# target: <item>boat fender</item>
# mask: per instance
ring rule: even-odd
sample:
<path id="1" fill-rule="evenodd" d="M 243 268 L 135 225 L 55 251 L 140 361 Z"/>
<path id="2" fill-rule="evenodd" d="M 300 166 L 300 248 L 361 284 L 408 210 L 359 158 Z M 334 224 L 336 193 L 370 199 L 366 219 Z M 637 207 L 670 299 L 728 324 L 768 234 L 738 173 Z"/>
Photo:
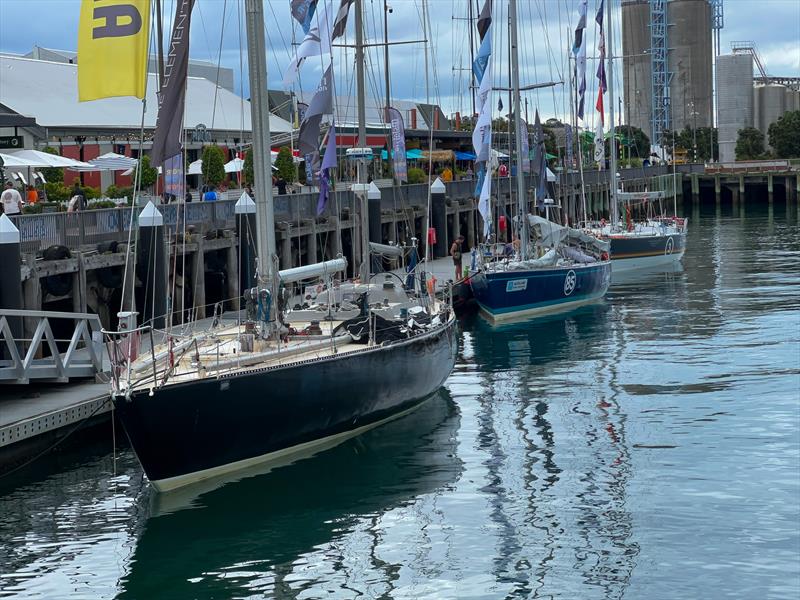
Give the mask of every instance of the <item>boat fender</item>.
<path id="1" fill-rule="evenodd" d="M 604 251 L 604 252 L 601 253 L 601 261 L 605 261 L 609 260 L 609 253 Z"/>

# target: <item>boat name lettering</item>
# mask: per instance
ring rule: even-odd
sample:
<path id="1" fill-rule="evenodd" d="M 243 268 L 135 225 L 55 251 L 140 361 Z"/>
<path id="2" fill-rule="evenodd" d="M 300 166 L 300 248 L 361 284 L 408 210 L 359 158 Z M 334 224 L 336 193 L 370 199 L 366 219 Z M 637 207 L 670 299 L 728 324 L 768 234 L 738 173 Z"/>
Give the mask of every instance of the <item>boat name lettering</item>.
<path id="1" fill-rule="evenodd" d="M 512 280 L 507 282 L 506 288 L 506 292 L 522 291 L 527 289 L 528 279 L 518 279 L 516 280 Z"/>

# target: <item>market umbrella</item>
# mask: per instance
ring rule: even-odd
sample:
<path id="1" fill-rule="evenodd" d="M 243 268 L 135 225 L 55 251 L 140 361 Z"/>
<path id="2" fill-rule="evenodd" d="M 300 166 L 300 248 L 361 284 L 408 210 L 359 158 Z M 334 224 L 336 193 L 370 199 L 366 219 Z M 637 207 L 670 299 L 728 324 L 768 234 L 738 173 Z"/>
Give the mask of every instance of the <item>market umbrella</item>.
<path id="1" fill-rule="evenodd" d="M 90 160 L 87 166 L 74 169 L 78 171 L 126 171 L 133 168 L 138 164 L 138 160 L 130 157 L 110 152 Z"/>
<path id="2" fill-rule="evenodd" d="M 244 168 L 244 160 L 238 157 L 233 159 L 224 165 L 224 169 L 226 173 L 241 172 Z"/>

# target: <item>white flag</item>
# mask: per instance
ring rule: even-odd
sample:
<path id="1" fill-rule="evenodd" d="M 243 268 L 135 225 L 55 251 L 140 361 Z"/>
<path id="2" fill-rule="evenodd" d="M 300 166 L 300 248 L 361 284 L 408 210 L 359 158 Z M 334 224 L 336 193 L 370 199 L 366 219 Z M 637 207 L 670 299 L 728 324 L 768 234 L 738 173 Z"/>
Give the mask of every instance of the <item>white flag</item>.
<path id="1" fill-rule="evenodd" d="M 323 2 L 321 8 L 313 18 L 313 25 L 297 49 L 296 53 L 285 73 L 283 83 L 285 88 L 289 87 L 296 76 L 299 69 L 305 59 L 312 56 L 319 56 L 323 54 L 332 55 L 330 20 L 327 8 L 327 4 Z"/>
<path id="2" fill-rule="evenodd" d="M 483 220 L 484 228 L 483 227 L 484 238 L 488 238 L 491 230 L 492 215 L 490 199 L 491 191 L 491 185 L 492 175 L 488 164 L 486 165 L 487 170 L 485 174 L 483 183 L 480 194 L 478 208 L 481 216 Z"/>
<path id="3" fill-rule="evenodd" d="M 472 141 L 476 156 L 476 162 L 488 161 L 490 152 L 491 143 L 492 99 L 492 80 L 493 62 L 490 56 L 477 96 L 479 114 L 472 137 Z"/>
<path id="4" fill-rule="evenodd" d="M 598 121 L 596 128 L 595 137 L 595 147 L 594 158 L 596 162 L 600 163 L 602 169 L 605 157 L 604 146 L 604 130 L 602 122 Z"/>

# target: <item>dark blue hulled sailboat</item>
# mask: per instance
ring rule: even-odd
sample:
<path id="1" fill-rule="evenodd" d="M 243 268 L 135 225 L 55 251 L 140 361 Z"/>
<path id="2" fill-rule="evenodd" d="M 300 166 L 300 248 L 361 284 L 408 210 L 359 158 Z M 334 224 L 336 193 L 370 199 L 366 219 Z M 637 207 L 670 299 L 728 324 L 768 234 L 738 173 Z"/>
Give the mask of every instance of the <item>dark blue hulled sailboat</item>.
<path id="1" fill-rule="evenodd" d="M 495 321 L 559 312 L 598 300 L 604 296 L 610 283 L 611 265 L 608 256 L 608 243 L 599 240 L 581 231 L 562 226 L 540 217 L 529 215 L 528 220 L 536 242 L 532 250 L 542 255 L 535 259 L 525 259 L 518 257 L 488 263 L 470 279 L 475 298 L 484 313 Z"/>
<path id="2" fill-rule="evenodd" d="M 610 284 L 611 268 L 608 243 L 584 232 L 559 225 L 549 220 L 552 200 L 546 200 L 547 165 L 544 138 L 537 110 L 535 128 L 537 142 L 534 161 L 540 174 L 536 197 L 548 218 L 528 214 L 528 204 L 523 174 L 530 169 L 527 159 L 527 125 L 521 121 L 516 11 L 516 0 L 509 0 L 509 10 L 514 127 L 516 147 L 518 214 L 523 216 L 517 223 L 520 236 L 519 243 L 510 245 L 512 256 L 485 260 L 476 273 L 471 276 L 471 285 L 475 298 L 483 313 L 495 321 L 568 310 L 602 298 Z M 481 194 L 481 205 L 488 206 L 489 182 L 485 182 Z M 491 134 L 490 126 L 487 135 L 483 135 L 477 148 L 479 157 Z M 482 111 L 492 101 L 482 97 Z M 482 212 L 485 222 L 491 213 L 485 208 Z"/>

